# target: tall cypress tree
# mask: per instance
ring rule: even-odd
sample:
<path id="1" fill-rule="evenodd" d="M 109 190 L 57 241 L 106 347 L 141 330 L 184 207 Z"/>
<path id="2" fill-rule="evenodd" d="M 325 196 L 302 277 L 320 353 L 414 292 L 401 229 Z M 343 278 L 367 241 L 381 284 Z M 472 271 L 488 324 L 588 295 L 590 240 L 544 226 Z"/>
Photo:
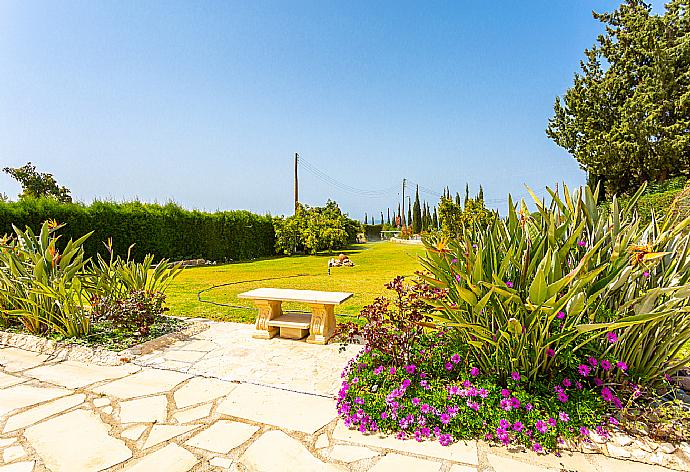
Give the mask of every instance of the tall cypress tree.
<path id="1" fill-rule="evenodd" d="M 367 225 L 368 223 L 368 219 L 367 214 L 365 211 L 364 224 Z"/>
<path id="2" fill-rule="evenodd" d="M 379 224 L 383 225 L 384 223 L 384 215 L 382 211 L 380 215 L 381 219 L 380 221 L 382 222 Z"/>
<path id="3" fill-rule="evenodd" d="M 434 209 L 432 221 L 434 231 L 439 229 L 438 219 L 438 216 L 436 207 L 435 205 Z"/>
<path id="4" fill-rule="evenodd" d="M 387 209 L 387 224 L 390 225 L 391 225 L 390 210 L 389 206 Z"/>
<path id="5" fill-rule="evenodd" d="M 396 227 L 400 228 L 403 222 L 403 218 L 401 214 L 401 207 L 399 203 L 398 205 L 397 217 L 396 222 Z"/>
<path id="6" fill-rule="evenodd" d="M 412 230 L 414 234 L 419 234 L 422 230 L 422 214 L 420 201 L 419 196 L 419 187 L 417 186 L 415 195 L 415 199 L 413 207 L 412 220 Z"/>

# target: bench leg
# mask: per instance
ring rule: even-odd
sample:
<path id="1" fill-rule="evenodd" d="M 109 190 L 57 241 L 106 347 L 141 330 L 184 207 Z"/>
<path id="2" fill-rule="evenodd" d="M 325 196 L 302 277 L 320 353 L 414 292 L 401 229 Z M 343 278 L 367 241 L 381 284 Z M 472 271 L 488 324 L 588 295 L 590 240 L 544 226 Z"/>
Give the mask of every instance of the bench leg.
<path id="1" fill-rule="evenodd" d="M 307 340 L 308 343 L 317 344 L 326 344 L 335 331 L 335 324 L 336 324 L 333 305 L 319 305 L 313 304 L 311 308 L 312 313 L 310 325 L 310 334 Z"/>
<path id="2" fill-rule="evenodd" d="M 255 300 L 255 304 L 259 311 L 256 322 L 256 330 L 252 337 L 258 339 L 270 339 L 276 336 L 279 331 L 279 327 L 270 327 L 267 323 L 271 320 L 282 315 L 281 301 L 263 300 Z"/>

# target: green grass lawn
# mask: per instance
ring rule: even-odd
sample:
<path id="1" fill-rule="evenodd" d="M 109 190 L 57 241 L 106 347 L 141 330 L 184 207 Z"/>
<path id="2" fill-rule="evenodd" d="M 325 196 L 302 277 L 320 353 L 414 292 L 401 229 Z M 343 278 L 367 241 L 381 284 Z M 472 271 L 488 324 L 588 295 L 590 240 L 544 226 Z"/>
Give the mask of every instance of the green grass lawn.
<path id="1" fill-rule="evenodd" d="M 376 297 L 388 292 L 383 285 L 398 275 L 411 275 L 420 268 L 418 257 L 424 254 L 423 247 L 383 242 L 355 245 L 345 252 L 356 266 L 332 268 L 330 277 L 327 272 L 327 262 L 333 255 L 278 257 L 226 265 L 189 268 L 182 272 L 167 291 L 170 314 L 175 316 L 198 317 L 227 321 L 255 322 L 256 310 L 247 310 L 202 303 L 197 300 L 197 292 L 215 285 L 231 284 L 203 293 L 202 299 L 214 302 L 241 306 L 254 307 L 250 300 L 237 299 L 238 294 L 255 288 L 266 287 L 352 292 L 354 296 L 336 309 L 336 313 L 355 315 Z M 309 310 L 308 306 L 303 304 L 284 303 L 284 309 Z"/>

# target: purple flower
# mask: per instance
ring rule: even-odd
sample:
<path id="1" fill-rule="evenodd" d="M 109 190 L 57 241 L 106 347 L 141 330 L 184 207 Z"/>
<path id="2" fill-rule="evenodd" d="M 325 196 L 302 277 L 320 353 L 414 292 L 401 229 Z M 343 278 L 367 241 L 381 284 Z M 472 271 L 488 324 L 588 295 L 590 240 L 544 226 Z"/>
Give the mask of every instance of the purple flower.
<path id="1" fill-rule="evenodd" d="M 585 247 L 587 245 L 586 241 L 580 240 L 582 241 L 578 241 L 578 243 L 577 243 L 579 247 Z"/>
<path id="2" fill-rule="evenodd" d="M 543 448 L 542 447 L 539 443 L 535 442 L 532 447 L 535 452 L 537 453 L 541 453 L 543 452 Z"/>
<path id="3" fill-rule="evenodd" d="M 395 367 L 391 367 L 389 371 L 390 375 L 395 375 L 396 371 L 396 368 Z"/>
<path id="4" fill-rule="evenodd" d="M 557 423 L 556 419 L 552 417 L 550 417 L 547 422 L 552 427 L 556 427 Z"/>
<path id="5" fill-rule="evenodd" d="M 564 378 L 562 382 L 562 385 L 565 387 L 571 387 L 572 385 L 572 383 L 570 379 L 568 378 Z"/>
<path id="6" fill-rule="evenodd" d="M 452 443 L 453 439 L 451 435 L 447 434 L 444 434 L 439 436 L 439 443 L 443 446 L 448 446 Z"/>
<path id="7" fill-rule="evenodd" d="M 373 371 L 375 375 L 379 375 L 383 372 L 384 368 L 383 366 L 379 366 Z"/>
<path id="8" fill-rule="evenodd" d="M 480 388 L 478 391 L 479 396 L 482 398 L 487 398 L 488 396 L 488 391 L 484 388 Z"/>
<path id="9" fill-rule="evenodd" d="M 521 404 L 519 399 L 515 397 L 511 397 L 509 400 L 511 407 L 516 409 L 520 407 Z"/>
<path id="10" fill-rule="evenodd" d="M 611 363 L 607 360 L 603 359 L 605 360 L 601 360 L 600 363 L 601 368 L 605 371 L 609 371 L 612 367 Z"/>
<path id="11" fill-rule="evenodd" d="M 404 379 L 402 383 L 402 388 L 406 389 L 411 385 L 411 381 L 408 379 Z"/>
<path id="12" fill-rule="evenodd" d="M 501 429 L 507 429 L 511 427 L 511 423 L 505 419 L 501 419 L 499 422 L 499 425 Z"/>
<path id="13" fill-rule="evenodd" d="M 561 319 L 561 320 L 565 318 L 566 315 L 565 312 L 561 311 L 559 311 L 556 316 L 556 318 Z"/>
<path id="14" fill-rule="evenodd" d="M 591 357 L 588 357 L 587 361 L 592 367 L 596 367 L 598 364 L 598 362 L 596 358 L 589 356 Z"/>
<path id="15" fill-rule="evenodd" d="M 408 374 L 414 374 L 415 370 L 416 370 L 416 366 L 414 364 L 410 364 L 410 365 L 405 366 L 405 369 Z"/>
<path id="16" fill-rule="evenodd" d="M 508 389 L 502 389 L 501 391 L 501 395 L 505 398 L 509 397 L 511 393 Z"/>
<path id="17" fill-rule="evenodd" d="M 603 399 L 607 402 L 612 402 L 613 400 L 613 394 L 609 388 L 607 387 L 603 387 L 601 391 L 601 395 Z"/>
<path id="18" fill-rule="evenodd" d="M 568 395 L 563 392 L 559 392 L 557 395 L 557 398 L 560 402 L 565 403 L 568 401 Z"/>
<path id="19" fill-rule="evenodd" d="M 581 376 L 588 376 L 590 372 L 590 368 L 587 365 L 581 364 L 578 367 L 578 371 Z"/>
<path id="20" fill-rule="evenodd" d="M 544 434 L 546 433 L 548 429 L 548 425 L 543 421 L 542 420 L 538 420 L 535 424 L 535 429 L 541 433 Z"/>
<path id="21" fill-rule="evenodd" d="M 451 356 L 451 362 L 455 363 L 453 364 L 457 364 L 460 362 L 461 358 L 457 353 Z"/>
<path id="22" fill-rule="evenodd" d="M 511 376 L 514 381 L 520 381 L 521 377 L 519 373 L 520 372 L 512 372 Z"/>
<path id="23" fill-rule="evenodd" d="M 583 426 L 579 428 L 580 434 L 584 436 L 589 436 L 590 432 L 586 427 Z"/>
<path id="24" fill-rule="evenodd" d="M 381 413 L 380 416 L 382 420 L 386 420 L 389 416 L 387 412 L 385 411 Z"/>
<path id="25" fill-rule="evenodd" d="M 615 417 L 610 417 L 608 420 L 611 425 L 616 426 L 620 423 L 619 422 Z"/>
<path id="26" fill-rule="evenodd" d="M 440 421 L 445 425 L 447 425 L 450 421 L 450 417 L 448 414 L 444 413 L 440 416 Z"/>
<path id="27" fill-rule="evenodd" d="M 626 363 L 622 361 L 620 361 L 616 363 L 617 368 L 624 372 L 627 371 L 628 367 Z"/>
<path id="28" fill-rule="evenodd" d="M 426 404 L 422 404 L 421 408 L 421 412 L 425 414 L 427 414 L 431 412 L 431 408 L 428 404 L 424 403 Z"/>
<path id="29" fill-rule="evenodd" d="M 512 281 L 506 281 L 505 283 L 508 288 L 513 288 L 514 285 Z"/>
<path id="30" fill-rule="evenodd" d="M 612 331 L 610 332 L 608 332 L 606 336 L 609 343 L 616 343 L 618 339 L 618 337 L 616 333 Z"/>
<path id="31" fill-rule="evenodd" d="M 547 357 L 552 358 L 555 356 L 555 351 L 552 349 L 547 347 L 546 352 Z"/>
<path id="32" fill-rule="evenodd" d="M 462 280 L 461 276 L 459 274 L 455 276 L 456 280 L 459 282 L 463 281 Z"/>
<path id="33" fill-rule="evenodd" d="M 480 407 L 480 405 L 476 402 L 468 400 L 467 401 L 467 406 L 475 411 L 478 411 Z"/>
<path id="34" fill-rule="evenodd" d="M 451 371 L 453 368 L 453 364 L 449 362 L 445 364 L 445 368 L 447 371 Z"/>
<path id="35" fill-rule="evenodd" d="M 525 410 L 529 411 L 533 410 L 533 405 L 531 403 L 527 403 L 525 406 Z"/>
<path id="36" fill-rule="evenodd" d="M 451 261 L 452 264 L 454 264 L 458 262 L 458 259 L 457 258 L 453 258 Z"/>
<path id="37" fill-rule="evenodd" d="M 516 421 L 513 425 L 513 430 L 517 432 L 521 432 L 523 430 L 524 426 L 520 421 Z"/>
<path id="38" fill-rule="evenodd" d="M 648 271 L 644 271 L 642 275 L 644 276 L 642 277 L 649 278 L 650 276 L 650 272 Z"/>
<path id="39" fill-rule="evenodd" d="M 470 375 L 474 377 L 476 377 L 478 376 L 480 372 L 478 368 L 476 367 L 472 367 L 470 370 Z"/>
<path id="40" fill-rule="evenodd" d="M 570 419 L 568 414 L 564 412 L 560 412 L 559 415 L 559 419 L 564 422 L 568 422 Z"/>

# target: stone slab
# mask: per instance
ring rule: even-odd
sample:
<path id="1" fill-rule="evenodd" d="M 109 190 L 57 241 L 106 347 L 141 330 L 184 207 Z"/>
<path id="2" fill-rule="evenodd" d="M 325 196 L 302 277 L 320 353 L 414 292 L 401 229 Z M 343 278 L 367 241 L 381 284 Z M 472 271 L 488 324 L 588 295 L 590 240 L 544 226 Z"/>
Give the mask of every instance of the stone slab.
<path id="1" fill-rule="evenodd" d="M 219 457 L 213 457 L 209 462 L 210 466 L 226 469 L 230 469 L 233 463 L 233 460 L 227 458 Z"/>
<path id="2" fill-rule="evenodd" d="M 12 462 L 16 460 L 24 457 L 27 455 L 25 449 L 20 445 L 17 445 L 6 448 L 3 452 L 3 461 L 6 463 Z"/>
<path id="3" fill-rule="evenodd" d="M 198 459 L 190 452 L 176 444 L 168 444 L 167 446 L 142 458 L 123 469 L 126 472 L 150 472 L 154 471 L 177 472 L 186 472 L 193 468 L 198 462 Z"/>
<path id="4" fill-rule="evenodd" d="M 195 425 L 190 426 L 172 425 L 154 425 L 151 430 L 144 444 L 143 449 L 147 449 L 193 430 L 201 426 Z"/>
<path id="5" fill-rule="evenodd" d="M 145 369 L 140 372 L 106 384 L 94 389 L 95 392 L 116 397 L 122 399 L 127 399 L 144 396 L 168 392 L 181 383 L 190 378 L 190 375 L 177 372 L 154 369 Z"/>
<path id="6" fill-rule="evenodd" d="M 35 461 L 28 461 L 24 462 L 20 462 L 8 465 L 0 466 L 0 472 L 32 472 L 34 469 Z"/>
<path id="7" fill-rule="evenodd" d="M 53 472 L 97 471 L 102 470 L 120 463 L 132 457 L 132 453 L 121 440 L 111 437 L 108 433 L 108 427 L 93 413 L 82 410 L 76 410 L 71 412 L 30 427 L 25 430 L 24 435 L 30 444 L 40 457 L 46 466 Z"/>
<path id="8" fill-rule="evenodd" d="M 80 388 L 89 385 L 107 380 L 116 379 L 138 372 L 141 368 L 131 364 L 127 364 L 120 366 L 103 366 L 73 361 L 65 361 L 57 364 L 37 367 L 27 371 L 24 374 L 42 381 L 72 389 Z"/>
<path id="9" fill-rule="evenodd" d="M 187 423 L 200 420 L 200 419 L 207 418 L 209 415 L 213 405 L 211 403 L 207 403 L 185 410 L 176 412 L 172 417 L 179 423 Z"/>
<path id="10" fill-rule="evenodd" d="M 401 455 L 399 454 L 392 453 L 387 455 L 377 462 L 373 467 L 368 470 L 371 472 L 400 472 L 404 471 L 427 472 L 440 472 L 442 465 L 441 463 L 415 457 Z"/>
<path id="11" fill-rule="evenodd" d="M 86 397 L 84 394 L 76 394 L 54 400 L 48 403 L 38 406 L 26 411 L 11 416 L 6 423 L 3 432 L 5 433 L 17 430 L 29 426 L 54 415 L 74 407 L 83 403 Z"/>
<path id="12" fill-rule="evenodd" d="M 101 397 L 93 400 L 93 403 L 95 407 L 104 407 L 108 405 L 110 405 L 111 402 L 109 398 L 105 397 Z"/>
<path id="13" fill-rule="evenodd" d="M 234 389 L 217 409 L 218 413 L 238 417 L 287 429 L 312 434 L 317 431 L 336 418 L 335 402 L 331 399 L 318 396 L 247 384 L 241 384 Z"/>
<path id="14" fill-rule="evenodd" d="M 10 347 L 0 349 L 0 366 L 3 366 L 6 372 L 18 372 L 35 367 L 43 363 L 49 356 L 32 352 L 16 348 Z"/>
<path id="15" fill-rule="evenodd" d="M 477 446 L 476 441 L 460 441 L 449 446 L 442 446 L 436 441 L 428 441 L 418 442 L 414 440 L 399 440 L 392 436 L 385 436 L 377 434 L 363 434 L 356 430 L 351 430 L 344 426 L 343 422 L 339 421 L 333 433 L 333 439 L 363 445 L 409 453 L 473 465 L 478 465 Z"/>
<path id="16" fill-rule="evenodd" d="M 318 472 L 344 470 L 336 466 L 324 463 L 312 455 L 300 442 L 281 431 L 267 431 L 247 448 L 238 461 L 250 472 L 292 472 L 296 470 L 303 472 Z"/>
<path id="17" fill-rule="evenodd" d="M 138 440 L 147 428 L 147 425 L 134 425 L 126 428 L 122 431 L 121 436 L 127 439 L 134 441 Z"/>
<path id="18" fill-rule="evenodd" d="M 560 472 L 561 468 L 548 468 L 541 465 L 537 465 L 531 464 L 507 457 L 495 455 L 496 454 L 488 454 L 487 457 L 488 461 L 496 472 Z"/>
<path id="19" fill-rule="evenodd" d="M 373 458 L 380 454 L 368 448 L 360 446 L 344 445 L 339 444 L 334 446 L 328 451 L 328 456 L 332 459 L 339 461 L 348 463 L 360 460 Z"/>
<path id="20" fill-rule="evenodd" d="M 260 300 L 290 301 L 319 304 L 339 305 L 354 295 L 352 293 L 309 290 L 287 289 L 265 288 L 258 288 L 239 294 L 237 298 Z"/>
<path id="21" fill-rule="evenodd" d="M 120 403 L 120 413 L 119 417 L 121 423 L 135 423 L 158 422 L 164 422 L 167 418 L 167 398 L 161 394 L 157 396 L 149 397 L 131 400 Z"/>
<path id="22" fill-rule="evenodd" d="M 24 384 L 21 384 L 0 390 L 0 417 L 10 412 L 19 409 L 24 408 L 47 401 L 55 399 L 72 393 L 71 391 L 59 388 L 53 388 L 41 387 Z"/>
<path id="23" fill-rule="evenodd" d="M 260 429 L 256 426 L 225 420 L 219 420 L 212 425 L 207 429 L 197 434 L 185 442 L 185 445 L 198 448 L 217 453 L 226 454 L 250 439 L 253 434 Z"/>
<path id="24" fill-rule="evenodd" d="M 213 378 L 195 377 L 175 391 L 174 398 L 177 408 L 184 408 L 201 403 L 205 403 L 227 395 L 235 389 L 237 384 Z"/>
<path id="25" fill-rule="evenodd" d="M 22 383 L 26 381 L 26 379 L 19 377 L 7 374 L 0 372 L 0 389 L 8 387 Z"/>

